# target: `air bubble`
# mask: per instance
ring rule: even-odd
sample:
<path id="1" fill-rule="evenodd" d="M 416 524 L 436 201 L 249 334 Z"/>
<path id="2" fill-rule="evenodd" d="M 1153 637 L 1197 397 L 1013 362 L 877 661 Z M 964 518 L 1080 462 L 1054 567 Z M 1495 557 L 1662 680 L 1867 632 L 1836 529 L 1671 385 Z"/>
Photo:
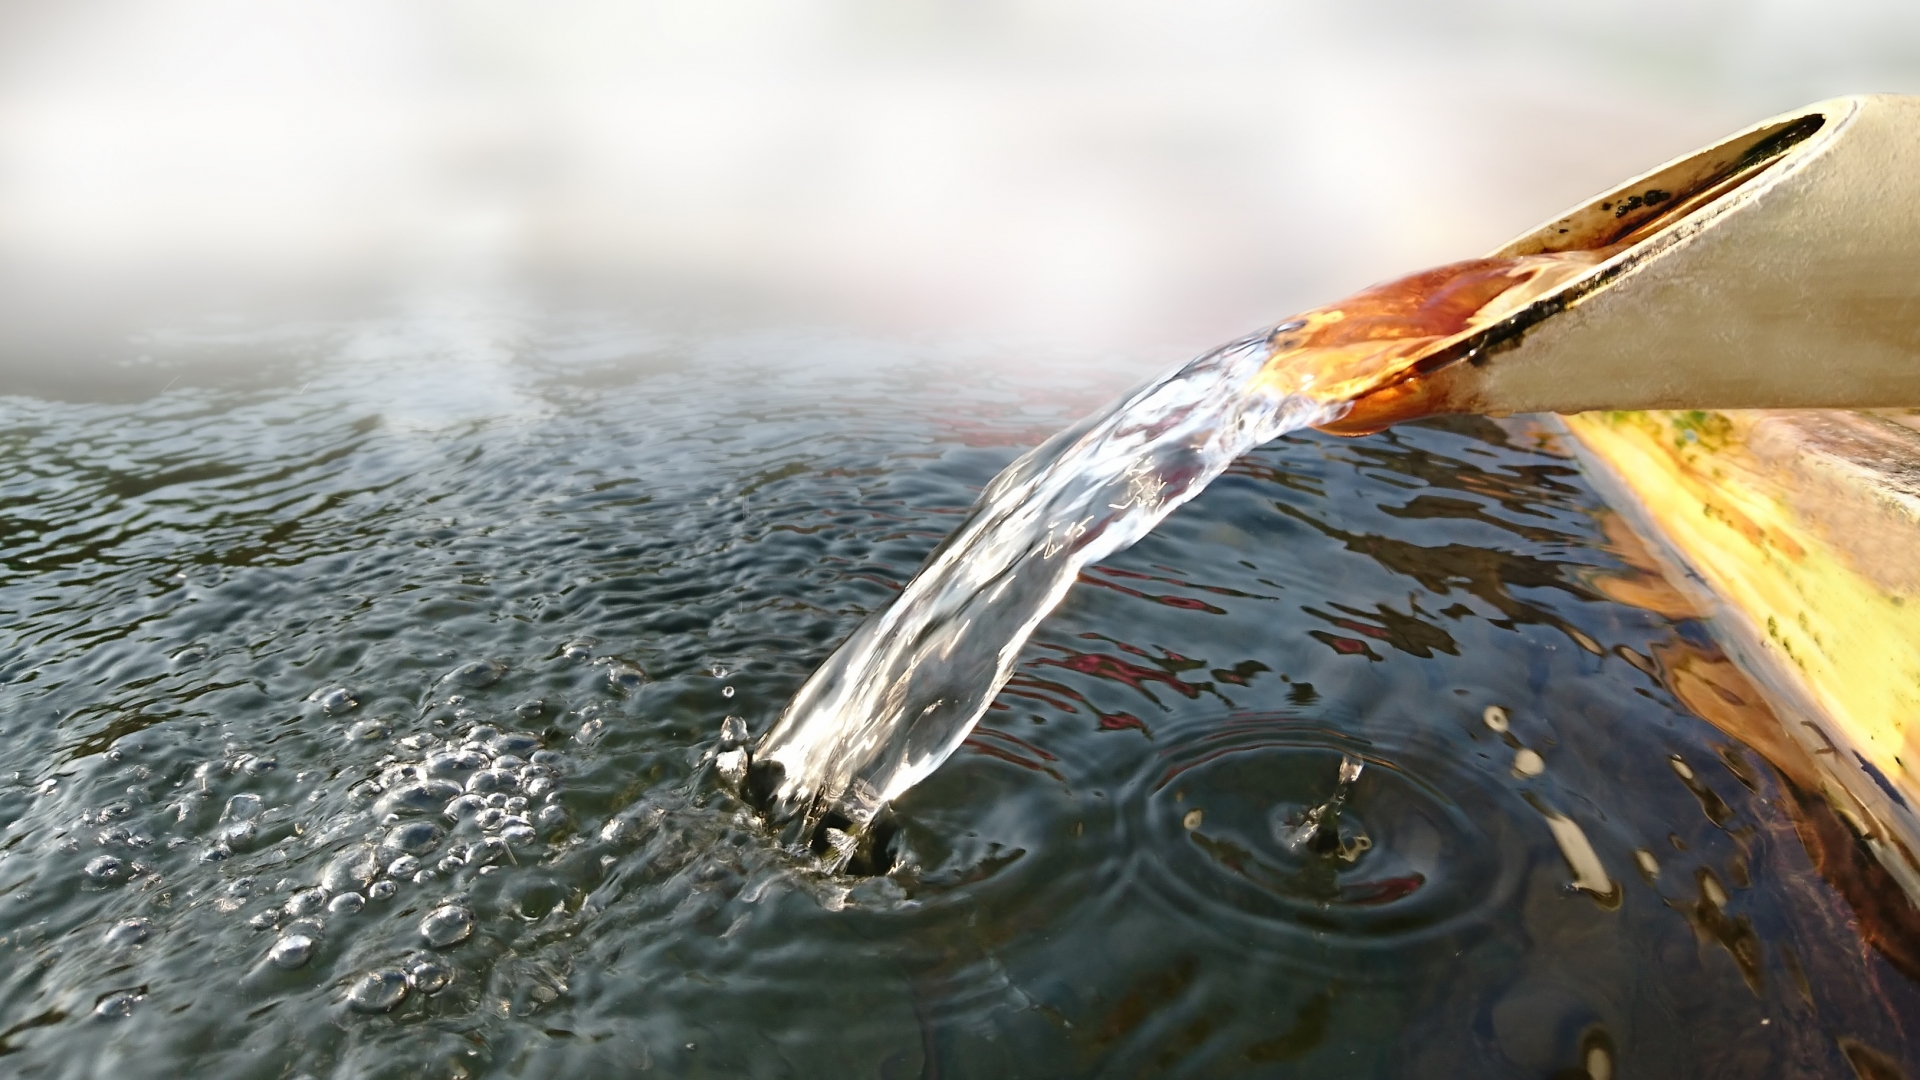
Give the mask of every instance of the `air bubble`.
<path id="1" fill-rule="evenodd" d="M 591 659 L 593 647 L 598 644 L 598 639 L 590 637 L 584 637 L 567 642 L 562 646 L 561 655 L 570 660 L 581 661 Z"/>
<path id="2" fill-rule="evenodd" d="M 355 1011 L 373 1013 L 390 1011 L 403 1002 L 409 991 L 407 977 L 396 968 L 381 968 L 367 972 L 357 979 L 347 994 L 347 1004 Z"/>
<path id="3" fill-rule="evenodd" d="M 501 839 L 513 845 L 522 845 L 535 839 L 536 833 L 529 823 L 507 825 L 500 832 Z"/>
<path id="4" fill-rule="evenodd" d="M 484 810 L 487 806 L 485 798 L 475 795 L 462 795 L 446 804 L 442 814 L 449 820 L 458 821 Z"/>
<path id="5" fill-rule="evenodd" d="M 257 794 L 243 793 L 234 796 L 228 800 L 223 816 L 231 821 L 249 821 L 259 816 L 263 809 L 262 799 Z"/>
<path id="6" fill-rule="evenodd" d="M 462 790 L 461 786 L 448 780 L 436 779 L 407 783 L 395 788 L 379 799 L 376 805 L 376 813 L 430 813 L 442 809 L 449 800 L 458 796 Z"/>
<path id="7" fill-rule="evenodd" d="M 625 694 L 634 692 L 644 686 L 648 680 L 644 671 L 635 665 L 627 664 L 616 664 L 609 668 L 607 678 L 610 685 L 615 691 Z"/>
<path id="8" fill-rule="evenodd" d="M 480 811 L 474 819 L 479 828 L 485 831 L 490 831 L 500 828 L 508 817 L 504 809 L 489 807 Z"/>
<path id="9" fill-rule="evenodd" d="M 747 741 L 749 734 L 747 722 L 742 716 L 726 716 L 722 722 L 720 736 L 722 744 L 727 747 L 737 746 Z"/>
<path id="10" fill-rule="evenodd" d="M 360 704 L 354 692 L 343 687 L 332 687 L 315 691 L 308 699 L 317 703 L 328 714 L 341 714 L 356 707 Z"/>
<path id="11" fill-rule="evenodd" d="M 350 743 L 368 743 L 382 741 L 391 734 L 391 726 L 383 720 L 362 720 L 349 727 L 346 737 Z"/>
<path id="12" fill-rule="evenodd" d="M 87 863 L 84 869 L 85 876 L 93 882 L 101 884 L 111 884 L 123 881 L 129 876 L 128 865 L 119 858 L 104 855 L 95 858 Z"/>
<path id="13" fill-rule="evenodd" d="M 1544 760 L 1539 753 L 1529 748 L 1522 748 L 1515 753 L 1512 770 L 1517 777 L 1530 778 L 1541 775 L 1545 768 Z"/>
<path id="14" fill-rule="evenodd" d="M 465 940 L 472 934 L 475 922 L 473 914 L 467 908 L 453 904 L 447 904 L 434 909 L 423 918 L 419 926 L 419 931 L 429 944 L 437 948 L 452 946 Z"/>
<path id="15" fill-rule="evenodd" d="M 460 750 L 443 752 L 430 756 L 426 762 L 426 768 L 432 775 L 440 777 L 454 777 L 467 775 L 485 767 L 488 763 L 485 757 L 473 751 Z"/>
<path id="16" fill-rule="evenodd" d="M 321 874 L 321 886 L 332 892 L 348 892 L 362 889 L 380 875 L 380 864 L 372 849 L 362 848 L 337 856 Z"/>
<path id="17" fill-rule="evenodd" d="M 519 732 L 510 732 L 499 735 L 488 741 L 488 748 L 494 753 L 500 755 L 511 755 L 523 757 L 541 749 L 541 742 L 535 735 Z"/>
<path id="18" fill-rule="evenodd" d="M 338 915 L 345 915 L 358 914 L 365 906 L 366 900 L 362 895 L 352 892 L 346 892 L 333 897 L 327 906 L 329 912 Z"/>
<path id="19" fill-rule="evenodd" d="M 97 1018 L 113 1020 L 122 1019 L 130 1016 L 145 995 L 138 991 L 122 991 L 109 994 L 98 1001 L 93 1011 Z"/>
<path id="20" fill-rule="evenodd" d="M 107 946 L 115 948 L 125 948 L 140 944 L 151 935 L 151 922 L 141 918 L 131 918 L 119 922 L 104 935 L 104 942 Z"/>
<path id="21" fill-rule="evenodd" d="M 286 970 L 296 969 L 308 963 L 316 949 L 317 943 L 312 936 L 302 933 L 288 933 L 276 940 L 268 950 L 268 959 L 274 966 Z"/>
<path id="22" fill-rule="evenodd" d="M 1509 718 L 1505 709 L 1496 705 L 1489 705 L 1483 712 L 1483 721 L 1487 727 L 1497 733 L 1507 733 L 1510 728 Z"/>
<path id="23" fill-rule="evenodd" d="M 423 855 L 435 849 L 445 836 L 445 831 L 431 822 L 415 821 L 396 826 L 388 833 L 382 842 L 382 850 L 391 855 Z"/>
<path id="24" fill-rule="evenodd" d="M 509 671 L 506 662 L 494 659 L 486 659 L 469 662 L 458 667 L 444 677 L 442 681 L 470 688 L 479 688 L 488 686 L 500 680 Z"/>
<path id="25" fill-rule="evenodd" d="M 324 907 L 327 899 L 326 889 L 314 887 L 299 890 L 292 894 L 283 907 L 288 915 L 296 917 L 316 913 Z"/>
<path id="26" fill-rule="evenodd" d="M 444 990 L 452 982 L 453 974 L 449 968 L 431 960 L 419 960 L 410 965 L 407 972 L 407 978 L 414 989 L 423 994 L 432 995 Z"/>
<path id="27" fill-rule="evenodd" d="M 368 887 L 367 896 L 373 901 L 384 901 L 392 898 L 397 892 L 397 886 L 393 880 L 383 880 L 374 883 Z"/>
<path id="28" fill-rule="evenodd" d="M 502 770 L 488 769 L 474 774 L 466 783 L 466 792 L 483 795 L 498 792 L 511 792 L 517 789 L 517 779 L 510 773 Z"/>
<path id="29" fill-rule="evenodd" d="M 413 855 L 403 855 L 390 863 L 387 869 L 389 876 L 394 879 L 407 879 L 418 873 L 422 865 L 421 860 Z"/>

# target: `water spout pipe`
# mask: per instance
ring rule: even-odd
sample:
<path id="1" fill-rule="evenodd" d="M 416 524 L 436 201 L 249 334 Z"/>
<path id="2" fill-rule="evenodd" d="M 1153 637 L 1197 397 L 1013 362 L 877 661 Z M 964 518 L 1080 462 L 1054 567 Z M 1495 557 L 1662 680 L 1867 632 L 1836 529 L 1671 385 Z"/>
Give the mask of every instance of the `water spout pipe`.
<path id="1" fill-rule="evenodd" d="M 1329 429 L 1357 434 L 1417 416 L 1451 412 L 1579 412 L 1593 410 L 1920 407 L 1920 96 L 1862 95 L 1834 99 L 1778 116 L 1644 174 L 1563 214 L 1490 253 L 1500 258 L 1558 252 L 1611 251 L 1595 268 L 1424 358 L 1407 379 L 1360 398 L 1347 418 Z"/>

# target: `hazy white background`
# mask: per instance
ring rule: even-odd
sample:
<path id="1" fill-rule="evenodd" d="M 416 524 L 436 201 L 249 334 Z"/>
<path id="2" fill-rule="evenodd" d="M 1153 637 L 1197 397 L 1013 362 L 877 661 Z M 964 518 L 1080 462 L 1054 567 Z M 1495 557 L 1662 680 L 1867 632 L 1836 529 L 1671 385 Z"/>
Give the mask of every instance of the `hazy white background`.
<path id="1" fill-rule="evenodd" d="M 1480 253 L 1598 189 L 1769 114 L 1835 93 L 1920 90 L 1920 2 L 1757 0 L 1631 4 L 1523 0 L 1288 2 L 1245 0 L 328 0 L 0 1 L 0 363 L 12 368 L 113 351 L 141 321 L 329 304 L 356 310 L 446 294 L 641 311 L 698 310 L 741 322 L 821 324 L 883 334 L 956 335 L 1173 358 L 1406 269 Z"/>

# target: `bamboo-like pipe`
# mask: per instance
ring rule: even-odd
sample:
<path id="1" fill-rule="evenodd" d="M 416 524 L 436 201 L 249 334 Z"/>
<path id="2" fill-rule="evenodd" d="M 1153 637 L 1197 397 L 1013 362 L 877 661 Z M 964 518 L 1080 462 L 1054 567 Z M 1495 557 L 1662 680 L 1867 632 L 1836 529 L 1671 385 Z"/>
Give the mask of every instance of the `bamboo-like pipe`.
<path id="1" fill-rule="evenodd" d="M 1621 185 L 1490 253 L 1495 257 L 1615 249 L 1592 269 L 1425 359 L 1411 378 L 1360 399 L 1338 430 L 1363 431 L 1402 419 L 1442 412 L 1578 412 L 1591 410 L 1920 407 L 1920 96 L 1866 95 L 1834 99 L 1775 117 Z"/>

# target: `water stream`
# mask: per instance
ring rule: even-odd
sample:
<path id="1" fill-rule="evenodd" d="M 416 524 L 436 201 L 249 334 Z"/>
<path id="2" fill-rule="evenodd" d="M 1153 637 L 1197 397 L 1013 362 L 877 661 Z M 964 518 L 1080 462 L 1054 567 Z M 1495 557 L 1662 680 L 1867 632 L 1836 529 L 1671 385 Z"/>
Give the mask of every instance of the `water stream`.
<path id="1" fill-rule="evenodd" d="M 1136 542 L 1245 453 L 1290 431 L 1340 419 L 1355 399 L 1406 374 L 1423 355 L 1465 331 L 1488 324 L 1593 267 L 1597 252 L 1456 263 L 1389 282 L 1203 355 L 1160 376 L 1057 434 L 1013 463 L 986 488 L 965 522 L 939 547 L 895 602 L 864 622 L 802 688 L 752 753 L 752 787 L 778 820 L 800 819 L 803 834 L 832 819 L 832 847 L 843 857 L 881 808 L 930 774 L 959 746 L 1006 682 L 1027 639 L 1084 567 Z"/>

